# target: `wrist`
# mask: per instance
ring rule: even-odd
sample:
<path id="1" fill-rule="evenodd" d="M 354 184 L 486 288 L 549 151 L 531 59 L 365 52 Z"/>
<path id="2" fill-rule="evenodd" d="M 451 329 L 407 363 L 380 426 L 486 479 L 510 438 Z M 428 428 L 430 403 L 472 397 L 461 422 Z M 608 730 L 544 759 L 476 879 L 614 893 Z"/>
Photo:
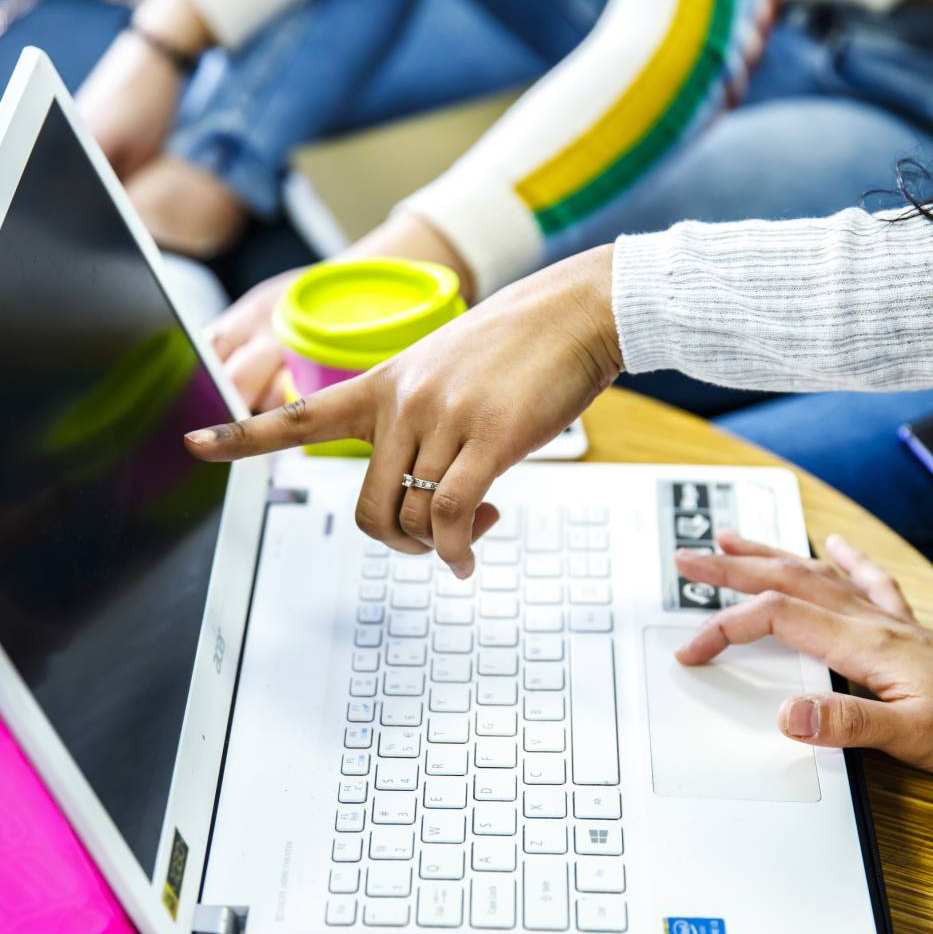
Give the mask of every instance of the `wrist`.
<path id="1" fill-rule="evenodd" d="M 612 382 L 624 368 L 620 339 L 612 305 L 613 244 L 606 244 L 585 251 L 574 258 L 580 272 L 579 305 L 586 319 L 593 353 L 599 364 L 607 384 Z"/>
<path id="2" fill-rule="evenodd" d="M 197 55 L 213 44 L 215 40 L 209 28 L 198 12 L 191 0 L 145 0 L 134 13 L 133 22 L 143 33 L 177 53 L 179 57 Z"/>

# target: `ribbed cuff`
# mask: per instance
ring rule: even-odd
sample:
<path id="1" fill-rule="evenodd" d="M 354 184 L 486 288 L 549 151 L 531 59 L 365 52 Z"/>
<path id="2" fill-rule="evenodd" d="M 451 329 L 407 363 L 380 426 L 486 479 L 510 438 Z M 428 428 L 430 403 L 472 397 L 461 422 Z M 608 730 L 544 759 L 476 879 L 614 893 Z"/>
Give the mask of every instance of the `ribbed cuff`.
<path id="1" fill-rule="evenodd" d="M 229 48 L 237 47 L 247 40 L 257 31 L 279 13 L 297 0 L 192 0 L 198 12 L 219 43 Z"/>
<path id="2" fill-rule="evenodd" d="M 479 179 L 473 172 L 459 171 L 455 168 L 400 203 L 397 207 L 423 217 L 444 235 L 473 274 L 477 300 L 484 298 L 506 285 L 536 269 L 543 260 L 543 239 L 531 212 L 508 185 L 489 179 Z"/>

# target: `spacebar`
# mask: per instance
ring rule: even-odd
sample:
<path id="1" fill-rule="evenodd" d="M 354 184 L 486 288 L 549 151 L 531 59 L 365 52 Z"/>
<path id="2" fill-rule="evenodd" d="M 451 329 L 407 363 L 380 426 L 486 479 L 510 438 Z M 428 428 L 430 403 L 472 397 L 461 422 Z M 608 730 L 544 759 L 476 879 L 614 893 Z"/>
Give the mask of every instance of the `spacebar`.
<path id="1" fill-rule="evenodd" d="M 587 636 L 578 636 L 571 641 L 571 681 L 572 770 L 574 783 L 582 785 L 614 785 L 619 783 L 619 765 L 613 644 L 611 639 Z"/>

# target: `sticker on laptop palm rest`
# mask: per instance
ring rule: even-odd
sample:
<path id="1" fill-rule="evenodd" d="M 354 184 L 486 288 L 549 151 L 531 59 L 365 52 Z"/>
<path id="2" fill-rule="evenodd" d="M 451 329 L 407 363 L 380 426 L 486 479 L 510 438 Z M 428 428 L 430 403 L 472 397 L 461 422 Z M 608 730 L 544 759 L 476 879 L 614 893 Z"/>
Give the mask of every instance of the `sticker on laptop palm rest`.
<path id="1" fill-rule="evenodd" d="M 4 723 L 0 720 L 0 931 L 24 934 L 131 934 L 135 929 L 40 778 L 23 754 Z"/>

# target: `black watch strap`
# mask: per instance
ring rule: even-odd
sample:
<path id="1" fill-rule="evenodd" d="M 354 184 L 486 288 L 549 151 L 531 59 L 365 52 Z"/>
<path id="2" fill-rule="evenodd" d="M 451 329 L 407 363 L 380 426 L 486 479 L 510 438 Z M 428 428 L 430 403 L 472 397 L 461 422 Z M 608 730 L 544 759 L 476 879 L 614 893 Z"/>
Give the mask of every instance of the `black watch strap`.
<path id="1" fill-rule="evenodd" d="M 136 22 L 131 22 L 128 27 L 128 31 L 136 35 L 171 63 L 181 73 L 187 75 L 192 73 L 196 67 L 199 59 L 199 55 L 187 53 L 175 47 Z"/>

